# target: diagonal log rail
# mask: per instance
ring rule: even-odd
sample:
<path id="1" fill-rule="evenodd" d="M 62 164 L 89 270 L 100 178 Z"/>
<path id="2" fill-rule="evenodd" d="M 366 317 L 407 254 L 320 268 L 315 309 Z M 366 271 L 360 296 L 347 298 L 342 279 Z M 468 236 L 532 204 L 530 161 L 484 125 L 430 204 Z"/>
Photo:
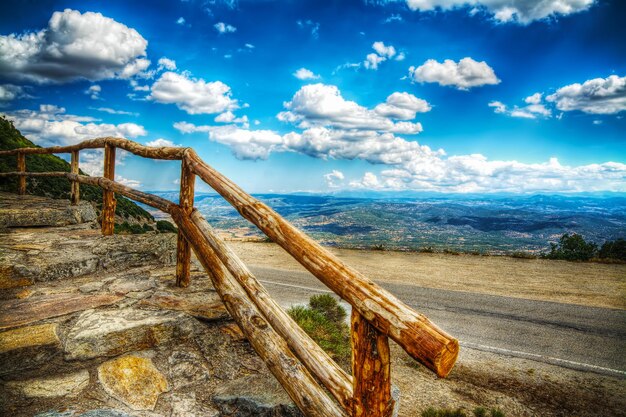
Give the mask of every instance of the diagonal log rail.
<path id="1" fill-rule="evenodd" d="M 447 376 L 456 361 L 459 349 L 458 341 L 433 324 L 427 317 L 416 312 L 394 296 L 340 260 L 279 215 L 269 207 L 246 193 L 234 183 L 202 161 L 193 150 L 188 150 L 187 154 L 190 159 L 190 164 L 195 173 L 237 209 L 242 216 L 254 224 L 275 242 L 282 247 L 323 283 L 354 307 L 373 325 L 381 332 L 392 338 L 412 356 L 441 377 Z"/>
<path id="2" fill-rule="evenodd" d="M 394 403 L 390 396 L 390 356 L 387 336 L 391 338 L 413 357 L 441 377 L 447 376 L 456 361 L 459 348 L 458 341 L 373 282 L 341 261 L 267 206 L 254 198 L 207 164 L 191 148 L 149 147 L 121 138 L 98 138 L 70 146 L 45 148 L 23 148 L 0 152 L 0 156 L 18 155 L 18 172 L 0 173 L 0 177 L 19 177 L 20 191 L 25 189 L 26 177 L 65 177 L 72 183 L 71 204 L 76 204 L 79 198 L 78 187 L 80 183 L 102 187 L 105 197 L 117 193 L 170 214 L 179 229 L 177 256 L 177 279 L 183 287 L 188 285 L 189 249 L 193 250 L 210 277 L 223 302 L 254 348 L 305 416 L 326 417 L 390 417 Z M 316 277 L 352 306 L 352 376 L 343 371 L 293 320 L 273 299 L 246 266 L 216 233 L 193 206 L 193 185 L 195 175 L 207 183 L 246 218 L 289 253 Z M 154 159 L 181 160 L 181 193 L 178 204 L 155 195 L 135 190 L 114 181 L 115 148 L 122 149 L 140 156 Z M 71 172 L 26 172 L 24 161 L 26 154 L 72 153 Z M 78 174 L 79 150 L 105 148 L 105 177 L 91 177 Z M 110 218 L 104 234 L 112 233 L 112 219 L 115 199 L 108 208 Z M 319 383 L 332 395 L 336 403 L 327 395 Z"/>

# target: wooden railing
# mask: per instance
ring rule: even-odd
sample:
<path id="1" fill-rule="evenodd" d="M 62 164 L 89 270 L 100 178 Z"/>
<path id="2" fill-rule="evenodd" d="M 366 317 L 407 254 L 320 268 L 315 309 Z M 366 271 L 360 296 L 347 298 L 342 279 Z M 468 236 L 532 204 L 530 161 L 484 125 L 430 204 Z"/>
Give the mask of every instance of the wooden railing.
<path id="1" fill-rule="evenodd" d="M 208 165 L 190 148 L 164 147 L 149 147 L 121 138 L 99 138 L 68 147 L 24 148 L 0 152 L 0 156 L 17 155 L 17 172 L 1 173 L 2 177 L 19 176 L 19 194 L 26 193 L 26 177 L 66 177 L 71 183 L 71 204 L 79 203 L 79 184 L 95 185 L 104 189 L 101 222 L 103 235 L 113 235 L 115 214 L 115 192 L 170 214 L 178 228 L 176 283 L 184 288 L 190 284 L 190 257 L 192 248 L 210 277 L 225 306 L 257 352 L 305 416 L 390 416 L 395 405 L 391 395 L 389 337 L 411 356 L 441 377 L 446 377 L 454 365 L 459 351 L 459 342 L 433 324 L 427 317 L 415 311 L 391 294 L 340 260 L 279 215 L 269 207 L 246 193 L 234 183 Z M 274 300 L 246 266 L 218 235 L 194 207 L 194 184 L 196 175 L 235 207 L 242 217 L 249 220 L 351 306 L 352 375 L 347 374 L 306 334 Z M 180 195 L 178 204 L 154 195 L 139 191 L 115 182 L 115 153 L 116 147 L 146 158 L 181 161 Z M 71 172 L 26 172 L 26 154 L 71 153 Z M 104 177 L 91 177 L 79 174 L 79 150 L 104 148 Z"/>

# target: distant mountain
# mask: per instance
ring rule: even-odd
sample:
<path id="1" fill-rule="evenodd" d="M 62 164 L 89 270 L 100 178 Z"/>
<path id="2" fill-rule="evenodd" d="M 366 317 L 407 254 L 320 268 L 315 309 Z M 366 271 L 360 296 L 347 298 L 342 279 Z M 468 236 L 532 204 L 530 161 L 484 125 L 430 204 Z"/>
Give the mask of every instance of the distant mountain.
<path id="1" fill-rule="evenodd" d="M 61 199 L 70 199 L 70 182 L 64 178 L 30 178 L 27 182 L 27 193 Z M 7 150 L 26 147 L 39 147 L 23 136 L 13 125 L 10 121 L 0 116 L 0 150 Z M 34 172 L 58 171 L 70 172 L 70 164 L 58 156 L 41 154 L 43 155 L 26 155 L 26 161 L 27 171 Z M 116 213 L 120 217 L 153 220 L 153 218 L 146 210 L 122 196 L 116 195 L 117 202 Z M 99 210 L 102 204 L 102 190 L 98 187 L 86 185 L 81 185 L 81 200 L 94 202 Z M 7 157 L 0 157 L 0 172 L 6 172 L 15 171 L 17 164 L 15 155 Z M 16 193 L 18 188 L 17 178 L 0 178 L 0 190 Z"/>
<path id="2" fill-rule="evenodd" d="M 626 197 L 620 196 L 601 197 L 580 195 L 480 196 L 442 195 L 414 197 L 376 194 L 376 198 L 357 197 L 344 195 L 291 194 L 257 194 L 258 198 L 323 244 L 346 247 L 365 248 L 382 246 L 390 249 L 411 250 L 427 247 L 496 253 L 504 253 L 524 250 L 537 253 L 548 250 L 550 241 L 557 241 L 562 234 L 575 232 L 598 244 L 626 236 Z M 239 236 L 261 236 L 260 232 L 243 218 L 219 195 L 212 193 L 205 194 L 197 193 L 194 203 L 215 228 L 232 231 Z M 178 192 L 156 193 L 173 201 L 178 201 Z"/>

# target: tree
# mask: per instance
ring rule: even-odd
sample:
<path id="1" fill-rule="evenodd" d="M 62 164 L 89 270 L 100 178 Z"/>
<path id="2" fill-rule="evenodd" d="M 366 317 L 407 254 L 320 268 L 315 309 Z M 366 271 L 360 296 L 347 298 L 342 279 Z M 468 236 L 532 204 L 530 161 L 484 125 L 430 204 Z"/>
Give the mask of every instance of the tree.
<path id="1" fill-rule="evenodd" d="M 605 259 L 616 259 L 626 261 L 626 239 L 620 238 L 614 241 L 606 241 L 599 250 L 598 257 Z"/>
<path id="2" fill-rule="evenodd" d="M 592 242 L 586 242 L 582 236 L 575 233 L 570 235 L 566 233 L 560 238 L 558 243 L 551 243 L 551 248 L 550 252 L 546 257 L 550 259 L 575 260 L 587 261 L 594 257 L 597 252 L 597 245 Z"/>

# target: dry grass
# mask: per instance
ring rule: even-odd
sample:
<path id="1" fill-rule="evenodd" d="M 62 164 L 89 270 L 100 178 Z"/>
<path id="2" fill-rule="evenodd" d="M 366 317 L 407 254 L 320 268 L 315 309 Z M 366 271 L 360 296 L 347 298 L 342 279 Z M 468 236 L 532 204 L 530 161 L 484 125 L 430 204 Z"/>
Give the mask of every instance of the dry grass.
<path id="1" fill-rule="evenodd" d="M 409 283 L 425 287 L 463 291 L 600 307 L 626 309 L 626 264 L 581 263 L 540 259 L 522 259 L 500 256 L 449 255 L 438 253 L 407 253 L 387 251 L 368 251 L 337 249 L 329 249 L 345 262 L 377 281 Z M 304 270 L 299 264 L 277 245 L 234 241 L 228 243 L 247 264 L 281 269 Z"/>

